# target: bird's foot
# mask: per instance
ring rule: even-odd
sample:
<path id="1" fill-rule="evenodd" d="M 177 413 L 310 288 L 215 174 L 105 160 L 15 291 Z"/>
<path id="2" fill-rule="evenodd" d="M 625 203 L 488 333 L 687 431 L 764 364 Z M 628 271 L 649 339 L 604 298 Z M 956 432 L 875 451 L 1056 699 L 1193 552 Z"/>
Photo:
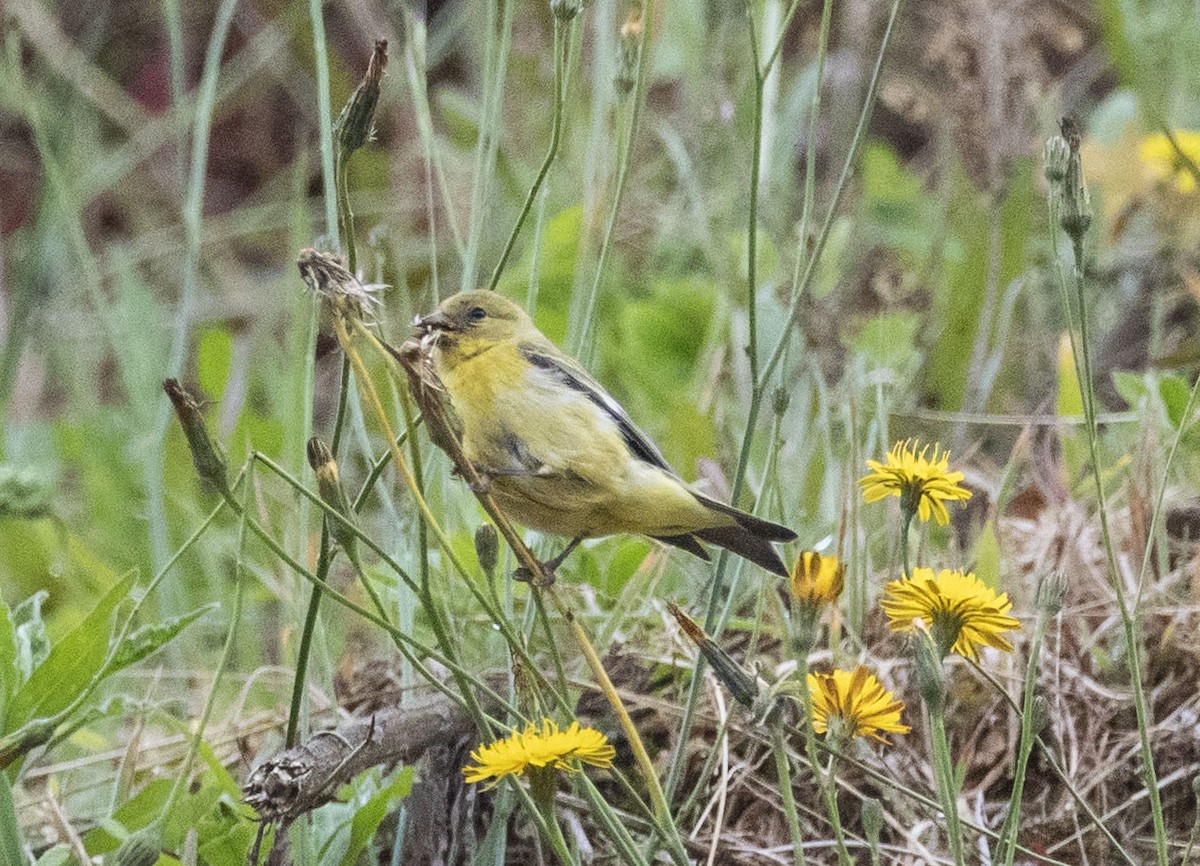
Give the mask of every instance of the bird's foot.
<path id="1" fill-rule="evenodd" d="M 517 581 L 524 582 L 536 587 L 548 587 L 554 584 L 556 580 L 554 569 L 549 563 L 538 563 L 540 575 L 535 577 L 526 566 L 521 566 L 513 571 L 512 578 Z"/>
<path id="2" fill-rule="evenodd" d="M 492 474 L 484 468 L 477 465 L 471 465 L 472 473 L 465 473 L 457 466 L 451 470 L 452 475 L 463 477 L 471 491 L 476 494 L 487 494 L 491 488 Z"/>
<path id="3" fill-rule="evenodd" d="M 516 569 L 513 574 L 514 579 L 524 582 L 528 582 L 535 586 L 543 587 L 552 585 L 556 578 L 555 573 L 557 569 L 567 557 L 578 545 L 582 540 L 582 535 L 571 540 L 561 552 L 551 559 L 539 564 L 541 575 L 539 579 L 532 578 L 528 568 L 523 566 Z"/>

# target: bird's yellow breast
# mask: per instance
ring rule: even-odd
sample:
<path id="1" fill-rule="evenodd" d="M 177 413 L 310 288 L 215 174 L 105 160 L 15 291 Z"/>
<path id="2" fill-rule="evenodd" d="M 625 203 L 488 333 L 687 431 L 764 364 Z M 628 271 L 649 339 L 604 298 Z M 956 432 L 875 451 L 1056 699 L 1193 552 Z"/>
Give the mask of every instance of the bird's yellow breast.
<path id="1" fill-rule="evenodd" d="M 434 361 L 461 423 L 465 456 L 491 479 L 491 489 L 503 508 L 522 523 L 542 530 L 570 536 L 599 536 L 623 532 L 669 535 L 727 523 L 730 519 L 703 507 L 679 478 L 634 456 L 612 415 L 585 393 L 569 385 L 555 372 L 532 364 L 521 352 L 518 341 L 500 341 L 486 345 L 461 341 Z"/>

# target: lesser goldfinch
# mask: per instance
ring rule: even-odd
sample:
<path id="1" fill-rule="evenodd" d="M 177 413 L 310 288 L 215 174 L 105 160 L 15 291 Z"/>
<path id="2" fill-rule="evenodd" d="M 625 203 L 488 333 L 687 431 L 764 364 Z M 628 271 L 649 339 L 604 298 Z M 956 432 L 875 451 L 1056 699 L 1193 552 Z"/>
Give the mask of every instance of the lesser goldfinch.
<path id="1" fill-rule="evenodd" d="M 489 482 L 490 492 L 507 514 L 529 527 L 570 538 L 569 551 L 581 539 L 622 533 L 643 534 L 709 560 L 700 540 L 723 547 L 779 575 L 789 574 L 771 543 L 795 540 L 795 532 L 710 498 L 683 481 L 667 463 L 656 445 L 636 427 L 620 404 L 573 359 L 556 348 L 521 307 L 492 291 L 471 291 L 448 297 L 435 312 L 416 320 L 417 332 L 430 347 L 431 360 L 459 419 L 464 455 Z"/>

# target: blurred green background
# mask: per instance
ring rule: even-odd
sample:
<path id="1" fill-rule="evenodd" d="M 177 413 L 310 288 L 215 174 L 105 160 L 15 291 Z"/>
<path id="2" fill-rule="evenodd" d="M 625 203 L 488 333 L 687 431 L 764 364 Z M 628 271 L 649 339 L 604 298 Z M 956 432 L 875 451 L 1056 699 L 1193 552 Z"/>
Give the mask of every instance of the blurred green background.
<path id="1" fill-rule="evenodd" d="M 351 0 L 322 6 L 330 104 L 323 106 L 310 5 L 282 0 L 213 3 L 8 0 L 0 81 L 0 599 L 52 639 L 69 632 L 128 571 L 154 575 L 217 502 L 199 483 L 159 385 L 173 375 L 194 387 L 233 467 L 257 450 L 307 480 L 304 444 L 311 431 L 328 436 L 336 406 L 339 353 L 314 356 L 316 302 L 294 267 L 301 247 L 332 248 L 322 174 L 321 111 L 336 113 L 363 72 L 374 40 L 388 38 L 391 57 L 377 114 L 377 137 L 349 166 L 363 280 L 386 285 L 377 319 L 394 342 L 441 296 L 487 283 L 549 144 L 554 92 L 553 17 L 549 3 L 458 0 L 419 5 Z M 1002 475 L 1023 426 L 995 418 L 1079 411 L 1059 350 L 1063 324 L 1049 239 L 1039 152 L 1065 113 L 1080 119 L 1096 217 L 1089 270 L 1099 343 L 1096 361 L 1105 410 L 1145 410 L 1155 423 L 1115 425 L 1112 456 L 1158 447 L 1174 432 L 1197 358 L 1196 299 L 1200 289 L 1200 208 L 1185 162 L 1147 146 L 1162 129 L 1200 129 L 1200 44 L 1191 0 L 973 3 L 968 0 L 912 0 L 903 7 L 860 152 L 830 219 L 827 244 L 759 423 L 743 504 L 797 528 L 803 547 L 828 545 L 842 524 L 862 462 L 908 434 L 942 441 L 994 478 Z M 620 95 L 621 28 L 634 6 L 624 0 L 592 0 L 572 27 L 560 148 L 498 287 L 532 309 L 548 336 L 581 356 L 683 474 L 727 496 L 749 406 L 747 227 L 754 99 L 745 3 L 735 0 L 658 0 L 651 19 L 649 67 L 642 91 Z M 751 3 L 761 45 L 783 45 L 764 90 L 755 295 L 761 360 L 780 337 L 795 277 L 830 209 L 888 13 L 882 2 L 835 3 L 818 116 L 812 116 L 821 5 L 802 2 L 785 32 L 782 2 Z M 233 665 L 245 712 L 282 708 L 308 589 L 262 548 L 252 545 L 253 585 Z M 636 611 L 650 593 L 702 600 L 709 569 L 633 538 L 596 541 L 575 560 L 569 581 L 596 585 L 598 609 Z M 224 631 L 223 617 L 206 611 L 194 626 L 110 688 L 109 695 L 138 695 L 173 719 L 191 720 Z M 225 514 L 146 604 L 150 623 L 229 599 L 237 522 Z M 314 561 L 320 515 L 276 478 L 259 477 L 256 514 L 299 560 Z M 312 681 L 328 691 L 339 664 L 382 647 L 379 637 L 336 610 L 326 612 Z M 415 563 L 416 512 L 389 479 L 363 522 L 405 565 Z M 465 553 L 480 517 L 474 502 L 436 454 L 428 471 L 432 497 Z M 49 757 L 93 755 L 125 739 L 130 715 L 117 705 Z M 353 406 L 342 472 L 356 487 L 381 449 L 377 429 Z M 92 823 L 108 811 L 105 770 L 66 780 L 69 811 Z M 618 182 L 618 152 L 639 96 L 643 100 L 605 270 L 596 274 Z M 987 507 L 932 537 L 962 563 L 973 562 Z M 860 578 L 888 560 L 887 529 L 853 526 Z M 1045 450 L 1063 457 L 1055 485 L 1081 487 L 1084 453 L 1069 431 Z M 480 663 L 494 662 L 494 637 L 451 592 L 448 604 L 478 633 Z M 800 233 L 810 129 L 815 197 L 804 238 Z M 401 587 L 389 596 L 411 628 L 423 628 Z M 850 621 L 861 624 L 870 592 L 861 578 Z M 582 314 L 594 284 L 599 291 L 592 335 Z M 1198 455 L 1190 438 L 1181 466 L 1193 479 Z M 988 490 L 1010 496 L 1024 469 Z M 620 626 L 632 643 L 654 620 Z M 333 580 L 357 598 L 340 562 Z"/>

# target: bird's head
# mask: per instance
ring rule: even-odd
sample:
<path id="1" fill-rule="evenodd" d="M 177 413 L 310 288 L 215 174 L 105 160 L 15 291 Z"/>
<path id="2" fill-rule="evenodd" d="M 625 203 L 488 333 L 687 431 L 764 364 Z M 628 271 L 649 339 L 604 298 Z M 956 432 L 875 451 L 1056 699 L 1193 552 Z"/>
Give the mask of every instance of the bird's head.
<path id="1" fill-rule="evenodd" d="M 465 360 L 497 344 L 521 338 L 537 331 L 530 318 L 521 307 L 493 291 L 481 290 L 460 293 L 445 299 L 434 312 L 415 320 L 415 334 L 423 343 L 437 347 L 444 362 L 452 364 Z"/>

